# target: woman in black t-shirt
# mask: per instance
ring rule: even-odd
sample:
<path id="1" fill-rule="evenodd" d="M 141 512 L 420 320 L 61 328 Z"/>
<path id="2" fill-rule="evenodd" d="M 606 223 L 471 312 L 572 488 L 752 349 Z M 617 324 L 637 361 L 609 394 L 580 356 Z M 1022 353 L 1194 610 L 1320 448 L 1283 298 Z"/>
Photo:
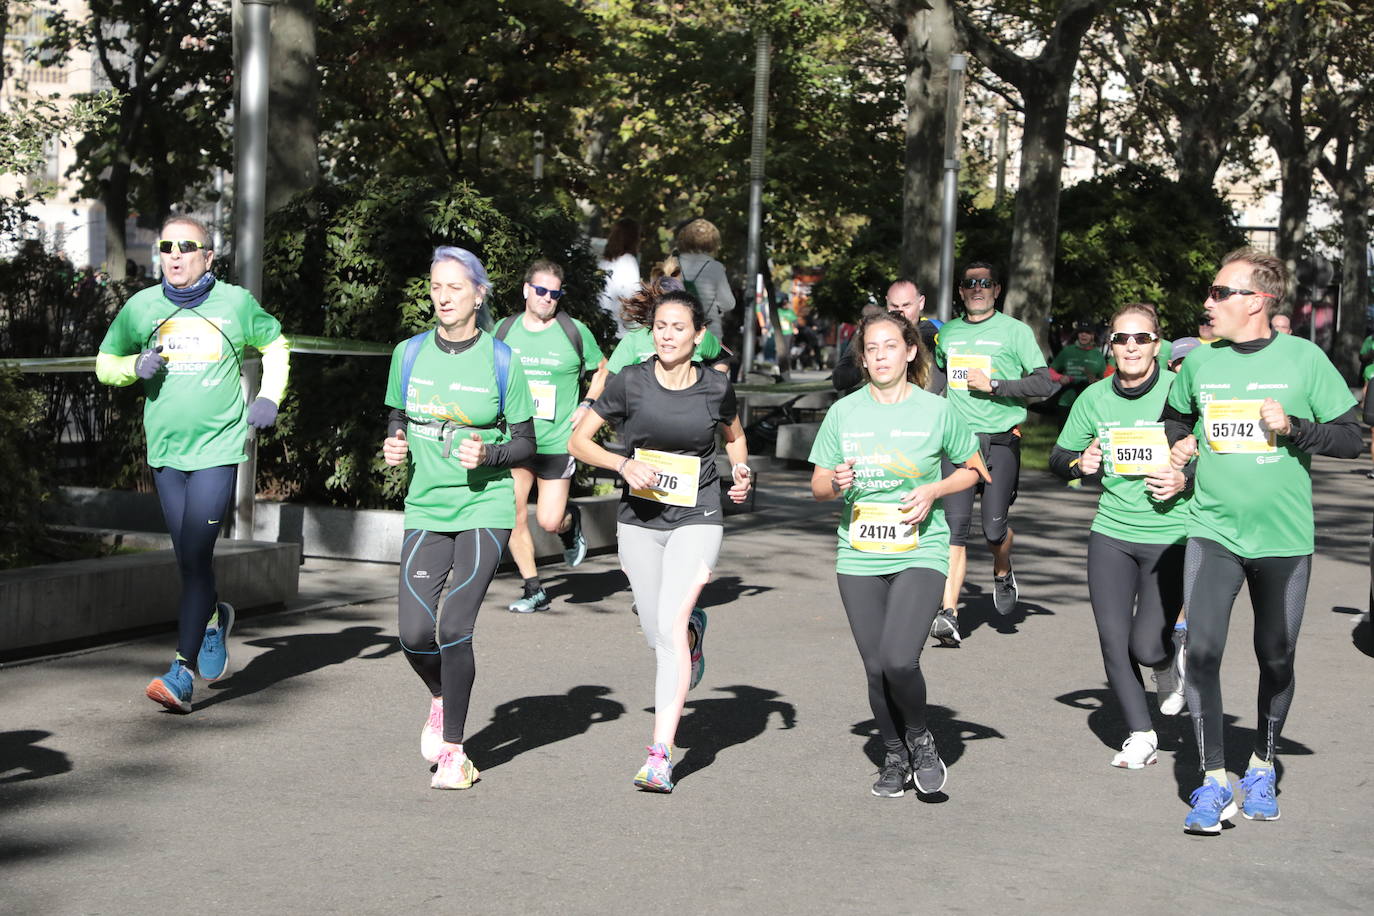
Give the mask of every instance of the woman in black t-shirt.
<path id="1" fill-rule="evenodd" d="M 655 725 L 648 758 L 633 782 L 650 791 L 672 792 L 671 749 L 688 690 L 697 684 L 705 667 L 702 646 L 707 615 L 694 604 L 716 565 L 723 532 L 719 479 L 716 468 L 717 434 L 723 432 L 726 452 L 733 465 L 730 499 L 744 502 L 753 483 L 747 463 L 748 452 L 731 384 L 726 374 L 691 361 L 707 325 L 702 305 L 689 293 L 655 283 L 631 304 L 644 310 L 644 324 L 652 329 L 656 355 L 611 377 L 603 393 L 575 429 L 569 444 L 570 453 L 587 464 L 616 471 L 624 481 L 617 526 L 620 561 L 629 578 L 644 635 L 656 654 Z M 606 422 L 616 425 L 630 456 L 616 455 L 592 440 Z"/>

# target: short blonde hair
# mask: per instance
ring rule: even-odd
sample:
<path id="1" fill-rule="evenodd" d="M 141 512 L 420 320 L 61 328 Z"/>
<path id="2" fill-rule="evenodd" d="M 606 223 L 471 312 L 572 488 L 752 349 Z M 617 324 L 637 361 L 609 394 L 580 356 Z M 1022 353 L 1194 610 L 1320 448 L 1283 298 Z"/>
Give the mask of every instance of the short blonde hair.
<path id="1" fill-rule="evenodd" d="M 676 239 L 676 246 L 680 253 L 702 253 L 714 256 L 719 250 L 721 242 L 720 232 L 714 224 L 703 218 L 698 217 L 687 222 L 678 232 Z"/>

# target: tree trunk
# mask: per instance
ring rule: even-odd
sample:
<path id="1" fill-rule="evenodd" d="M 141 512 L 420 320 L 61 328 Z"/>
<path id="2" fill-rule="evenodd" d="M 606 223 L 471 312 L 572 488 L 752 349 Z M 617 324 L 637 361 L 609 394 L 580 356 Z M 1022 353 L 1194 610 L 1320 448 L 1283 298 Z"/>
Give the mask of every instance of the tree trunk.
<path id="1" fill-rule="evenodd" d="M 266 211 L 270 213 L 282 207 L 295 195 L 314 188 L 319 180 L 318 139 L 319 78 L 316 63 L 316 37 L 315 0 L 281 0 L 272 9 L 269 91 L 269 116 Z"/>
<path id="2" fill-rule="evenodd" d="M 1314 159 L 1307 147 L 1306 137 L 1302 137 L 1278 149 L 1281 168 L 1281 191 L 1279 221 L 1275 254 L 1284 262 L 1290 277 L 1296 281 L 1299 261 L 1303 258 L 1313 184 Z"/>
<path id="3" fill-rule="evenodd" d="M 1058 89 L 1043 85 L 1030 85 L 1022 93 L 1026 111 L 1018 189 L 1016 193 L 1004 312 L 1029 324 L 1044 345 L 1046 324 L 1053 302 L 1053 282 L 1057 247 L 1059 196 L 1068 105 L 1068 86 L 1066 82 Z"/>
<path id="4" fill-rule="evenodd" d="M 945 121 L 949 81 L 948 59 L 959 47 L 952 10 L 947 0 L 932 0 L 927 8 L 916 9 L 916 4 L 906 4 L 896 33 L 907 69 L 905 84 L 906 109 L 902 233 L 900 268 L 902 276 L 912 280 L 929 296 L 937 292 L 940 274 L 942 172 L 944 155 Z"/>
<path id="5" fill-rule="evenodd" d="M 1359 349 L 1366 332 L 1367 319 L 1367 306 L 1370 301 L 1370 287 L 1366 262 L 1370 232 L 1369 212 L 1374 206 L 1374 196 L 1366 184 L 1361 194 L 1342 195 L 1340 206 L 1343 238 L 1341 300 L 1340 319 L 1334 353 L 1337 368 L 1351 381 L 1360 377 Z"/>
<path id="6" fill-rule="evenodd" d="M 117 157 L 105 182 L 103 192 L 106 226 L 106 247 L 104 268 L 111 280 L 120 281 L 126 279 L 127 243 L 126 229 L 129 212 L 128 204 L 129 182 L 131 164 L 127 154 L 121 152 Z"/>

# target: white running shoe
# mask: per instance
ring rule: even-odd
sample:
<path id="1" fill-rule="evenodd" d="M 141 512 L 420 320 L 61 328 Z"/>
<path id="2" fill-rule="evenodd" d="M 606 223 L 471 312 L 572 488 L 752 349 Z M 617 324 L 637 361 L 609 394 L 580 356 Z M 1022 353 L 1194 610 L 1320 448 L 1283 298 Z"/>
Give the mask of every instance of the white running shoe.
<path id="1" fill-rule="evenodd" d="M 1185 710 L 1186 700 L 1184 693 L 1184 682 L 1186 663 L 1184 653 L 1181 646 L 1175 653 L 1175 658 L 1166 665 L 1153 671 L 1151 677 L 1156 687 L 1156 696 L 1160 713 L 1167 716 L 1177 716 Z"/>
<path id="2" fill-rule="evenodd" d="M 443 707 L 441 698 L 432 698 L 429 716 L 421 734 L 420 745 L 422 756 L 425 760 L 431 763 L 436 763 L 444 744 L 443 737 Z"/>
<path id="3" fill-rule="evenodd" d="M 1112 767 L 1131 769 L 1141 769 L 1156 762 L 1158 741 L 1156 732 L 1152 730 L 1143 732 L 1132 732 L 1123 744 L 1122 749 L 1111 759 Z"/>

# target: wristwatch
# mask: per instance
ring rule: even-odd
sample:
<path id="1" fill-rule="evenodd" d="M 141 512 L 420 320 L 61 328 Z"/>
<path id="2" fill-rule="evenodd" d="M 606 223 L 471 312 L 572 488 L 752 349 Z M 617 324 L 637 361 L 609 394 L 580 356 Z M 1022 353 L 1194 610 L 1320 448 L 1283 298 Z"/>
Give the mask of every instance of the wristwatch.
<path id="1" fill-rule="evenodd" d="M 995 394 L 999 387 L 1000 383 L 999 379 L 994 378 L 990 380 L 990 386 L 991 392 Z"/>

